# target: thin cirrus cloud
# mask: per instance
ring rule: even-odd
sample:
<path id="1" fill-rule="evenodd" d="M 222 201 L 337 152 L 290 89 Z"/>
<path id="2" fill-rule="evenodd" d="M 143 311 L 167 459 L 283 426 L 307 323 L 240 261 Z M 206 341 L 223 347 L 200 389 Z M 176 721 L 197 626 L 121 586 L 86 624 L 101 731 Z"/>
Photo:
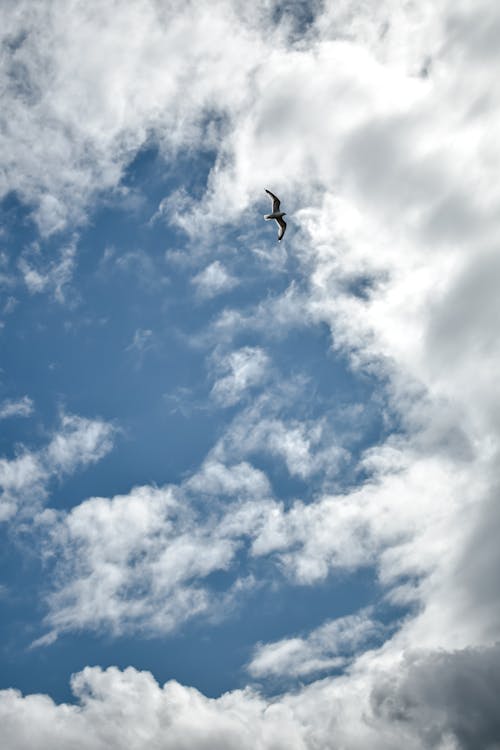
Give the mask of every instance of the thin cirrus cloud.
<path id="1" fill-rule="evenodd" d="M 500 357 L 498 334 L 498 168 L 497 7 L 489 1 L 408 5 L 387 2 L 317 4 L 299 42 L 285 9 L 259 2 L 249 7 L 230 1 L 207 5 L 130 3 L 107 24 L 109 9 L 98 5 L 26 9 L 4 10 L 9 53 L 1 58 L 9 79 L 4 111 L 8 123 L 2 154 L 2 194 L 14 189 L 32 207 L 42 235 L 83 221 L 99 190 L 116 187 L 130 158 L 149 136 L 164 155 L 209 145 L 216 159 L 201 199 L 171 202 L 170 222 L 208 242 L 211 230 L 246 222 L 271 174 L 278 183 L 271 186 L 292 207 L 286 247 L 298 279 L 283 292 L 264 288 L 256 303 L 219 309 L 197 340 L 225 352 L 211 398 L 241 410 L 219 434 L 202 467 L 182 487 L 146 488 L 110 498 L 89 498 L 48 527 L 60 549 L 58 588 L 51 594 L 47 624 L 57 632 L 85 627 L 120 633 L 149 624 L 166 633 L 192 614 L 210 611 L 209 573 L 231 569 L 239 552 L 277 567 L 288 581 L 311 587 L 339 570 L 347 573 L 373 567 L 386 599 L 410 610 L 381 648 L 357 651 L 344 674 L 315 681 L 270 701 L 250 690 L 232 691 L 213 701 L 172 681 L 162 689 L 147 672 L 88 669 L 73 678 L 79 709 L 57 706 L 48 699 L 4 691 L 1 702 L 11 748 L 35 746 L 23 737 L 22 721 L 36 722 L 36 742 L 52 746 L 114 747 L 150 736 L 161 747 L 192 746 L 319 748 L 461 748 L 495 747 L 500 735 L 491 697 L 498 692 L 493 664 L 498 661 L 498 464 L 500 429 L 497 379 Z M 340 491 L 331 485 L 344 451 L 324 419 L 297 413 L 289 393 L 288 410 L 274 406 L 265 367 L 254 370 L 242 354 L 246 345 L 262 351 L 291 331 L 326 327 L 333 347 L 361 377 L 375 376 L 384 418 L 397 427 L 360 453 L 356 486 Z M 260 674 L 306 675 L 336 659 L 335 636 L 325 624 L 306 635 L 260 645 Z M 310 485 L 310 497 L 281 501 L 268 477 L 251 464 L 264 452 Z M 28 453 L 2 465 L 14 506 L 23 487 L 46 486 L 39 455 Z M 56 472 L 75 465 L 75 449 L 60 445 L 47 453 Z M 64 287 L 29 265 L 26 284 L 64 295 Z M 207 517 L 198 516 L 191 492 L 217 499 Z M 270 390 L 248 406 L 243 397 L 259 386 Z M 202 114 L 215 111 L 220 115 L 211 129 Z M 218 274 L 204 285 L 215 291 Z M 90 39 L 96 55 L 85 55 Z"/>

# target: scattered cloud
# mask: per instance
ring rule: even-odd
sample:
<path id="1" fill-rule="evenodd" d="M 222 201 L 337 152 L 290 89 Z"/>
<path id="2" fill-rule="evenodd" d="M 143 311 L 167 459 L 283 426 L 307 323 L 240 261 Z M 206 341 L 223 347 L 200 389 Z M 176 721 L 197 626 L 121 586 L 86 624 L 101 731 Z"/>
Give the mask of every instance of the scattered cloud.
<path id="1" fill-rule="evenodd" d="M 111 450 L 116 430 L 112 425 L 101 420 L 92 420 L 74 415 L 62 414 L 60 421 L 59 430 L 55 432 L 48 444 L 40 449 L 31 451 L 23 446 L 19 447 L 16 457 L 9 459 L 0 457 L 0 487 L 2 491 L 0 498 L 0 520 L 7 520 L 20 510 L 31 514 L 47 496 L 50 479 L 72 473 L 78 469 L 99 460 Z"/>
<path id="2" fill-rule="evenodd" d="M 72 280 L 76 264 L 76 239 L 71 244 L 60 250 L 59 259 L 53 261 L 41 260 L 40 251 L 37 247 L 34 252 L 32 251 L 24 254 L 19 261 L 19 267 L 26 285 L 31 294 L 46 292 L 50 293 L 56 301 L 62 304 L 66 303 L 68 288 Z"/>
<path id="3" fill-rule="evenodd" d="M 154 336 L 152 330 L 138 328 L 134 333 L 132 342 L 126 347 L 126 351 L 133 351 L 141 355 L 152 348 L 154 345 Z"/>
<path id="4" fill-rule="evenodd" d="M 168 632 L 185 620 L 208 608 L 210 604 L 207 591 L 194 583 L 198 579 L 203 579 L 212 571 L 226 568 L 233 554 L 232 542 L 224 539 L 216 540 L 205 529 L 195 530 L 191 510 L 182 507 L 172 490 L 142 487 L 134 490 L 128 495 L 111 499 L 97 498 L 89 499 L 75 508 L 54 531 L 53 545 L 59 544 L 59 588 L 50 597 L 51 611 L 46 623 L 56 632 L 83 627 L 110 628 L 115 634 L 139 627 L 151 631 Z"/>
<path id="5" fill-rule="evenodd" d="M 239 282 L 235 277 L 231 275 L 220 261 L 214 261 L 192 278 L 192 282 L 195 286 L 201 299 L 210 299 L 237 286 Z"/>
<path id="6" fill-rule="evenodd" d="M 217 370 L 224 374 L 216 380 L 211 392 L 212 396 L 217 403 L 223 406 L 232 406 L 238 402 L 248 390 L 262 384 L 269 375 L 270 365 L 270 359 L 264 350 L 259 347 L 250 347 L 246 346 L 221 357 L 216 357 L 214 363 Z"/>
<path id="7" fill-rule="evenodd" d="M 257 398 L 245 409 L 238 413 L 231 424 L 213 448 L 213 455 L 222 460 L 234 460 L 262 455 L 270 455 L 284 463 L 290 475 L 304 479 L 320 473 L 326 478 L 334 476 L 348 454 L 329 424 L 323 419 L 299 418 L 300 410 L 293 408 L 294 417 L 290 415 L 290 404 L 294 404 L 294 399 L 303 399 L 308 385 L 300 380 L 289 384 L 283 381 L 278 388 L 270 388 Z M 230 385 L 234 387 L 230 378 Z M 225 379 L 219 382 L 225 383 Z"/>
<path id="8" fill-rule="evenodd" d="M 34 408 L 34 404 L 31 398 L 26 395 L 19 399 L 8 399 L 0 403 L 0 420 L 15 417 L 29 417 L 33 412 Z"/>
<path id="9" fill-rule="evenodd" d="M 369 641 L 377 641 L 383 631 L 383 626 L 372 619 L 368 610 L 363 612 L 329 621 L 309 633 L 305 638 L 299 637 L 286 638 L 275 642 L 257 646 L 248 667 L 250 674 L 255 677 L 281 676 L 287 678 L 296 678 L 343 667 L 355 656 L 357 650 Z"/>

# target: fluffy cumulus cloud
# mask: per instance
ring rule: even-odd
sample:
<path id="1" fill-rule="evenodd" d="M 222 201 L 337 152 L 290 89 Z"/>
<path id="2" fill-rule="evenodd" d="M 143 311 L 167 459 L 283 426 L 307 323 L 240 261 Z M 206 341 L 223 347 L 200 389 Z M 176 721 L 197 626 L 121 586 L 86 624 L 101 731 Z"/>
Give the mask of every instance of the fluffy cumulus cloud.
<path id="1" fill-rule="evenodd" d="M 185 506 L 171 488 L 157 489 L 142 487 L 134 490 L 128 495 L 110 499 L 92 498 L 77 506 L 52 530 L 51 551 L 58 554 L 59 588 L 50 595 L 50 612 L 47 621 L 52 629 L 48 637 L 53 638 L 61 631 L 85 627 L 95 629 L 105 627 L 116 633 L 139 629 L 153 632 L 168 632 L 187 619 L 214 607 L 203 581 L 211 572 L 227 569 L 235 553 L 235 540 L 229 535 L 217 531 L 209 521 L 197 524 L 193 509 Z M 53 520 L 49 510 L 43 520 L 49 524 Z"/>
<path id="2" fill-rule="evenodd" d="M 146 745 L 159 749 L 198 748 L 272 748 L 278 750 L 301 750 L 305 747 L 299 728 L 286 706 L 277 705 L 270 708 L 261 698 L 249 691 L 227 694 L 216 700 L 207 699 L 195 689 L 185 688 L 172 680 L 161 688 L 150 674 L 130 668 L 122 672 L 112 667 L 104 672 L 98 668 L 88 668 L 73 677 L 72 687 L 80 702 L 80 706 L 57 706 L 44 696 L 35 695 L 24 698 L 16 691 L 1 691 L 0 696 L 0 713 L 4 730 L 4 740 L 12 750 L 27 750 L 47 743 L 55 749 L 75 744 L 83 750 L 128 747 L 140 749 Z"/>
<path id="3" fill-rule="evenodd" d="M 497 705 L 500 620 L 498 569 L 500 414 L 498 394 L 500 294 L 499 234 L 500 100 L 497 87 L 499 10 L 491 0 L 405 3 L 346 0 L 313 4 L 260 2 L 162 3 L 146 0 L 108 4 L 73 2 L 18 4 L 3 8 L 1 68 L 5 83 L 0 142 L 2 195 L 14 190 L 31 206 L 42 235 L 83 222 L 100 191 L 124 191 L 119 179 L 136 150 L 150 138 L 166 156 L 181 149 L 212 148 L 216 159 L 201 199 L 180 192 L 163 201 L 158 216 L 204 242 L 235 219 L 244 227 L 264 184 L 278 192 L 289 213 L 288 258 L 297 268 L 297 281 L 282 293 L 269 294 L 246 310 L 227 308 L 208 328 L 203 341 L 220 344 L 209 364 L 216 374 L 211 396 L 220 406 L 234 406 L 273 377 L 270 355 L 255 343 L 226 348 L 237 336 L 263 333 L 267 341 L 304 326 L 327 326 L 333 346 L 359 375 L 376 377 L 393 433 L 362 453 L 356 467 L 359 483 L 340 489 L 333 481 L 347 455 L 327 419 L 286 409 L 271 387 L 237 412 L 197 472 L 176 487 L 142 487 L 112 498 L 91 497 L 66 513 L 47 511 L 40 518 L 58 555 L 46 622 L 51 634 L 80 628 L 168 632 L 190 617 L 227 603 L 243 585 L 236 561 L 259 559 L 296 584 L 313 585 L 334 572 L 374 568 L 386 600 L 408 611 L 381 647 L 370 640 L 381 632 L 375 617 L 362 612 L 279 641 L 259 644 L 249 665 L 251 676 L 299 676 L 342 666 L 346 670 L 270 700 L 247 688 L 211 700 L 172 681 L 161 688 L 147 672 L 87 669 L 72 678 L 77 705 L 55 705 L 48 696 L 1 692 L 0 707 L 8 750 L 49 747 L 262 748 L 412 750 L 489 750 L 500 747 Z M 49 478 L 95 460 L 111 447 L 112 427 L 68 415 L 47 447 L 0 461 L 3 519 L 46 490 Z M 74 253 L 66 251 L 41 269 L 26 255 L 19 266 L 30 292 L 49 291 L 61 302 L 74 267 Z M 312 496 L 281 502 L 257 462 L 264 452 L 282 463 L 290 477 L 309 482 Z M 192 278 L 204 302 L 236 284 L 221 262 L 215 260 Z M 233 571 L 232 583 L 218 601 L 207 580 L 213 571 Z"/>
<path id="4" fill-rule="evenodd" d="M 4 741 L 9 750 L 34 750 L 42 744 L 61 749 L 74 745 L 85 750 L 122 747 L 141 748 L 146 744 L 159 750 L 198 749 L 221 747 L 231 750 L 256 747 L 262 750 L 313 750 L 317 748 L 346 747 L 361 750 L 365 747 L 394 750 L 403 746 L 411 749 L 430 748 L 470 750 L 498 747 L 499 726 L 496 696 L 498 688 L 498 646 L 487 649 L 412 655 L 398 665 L 397 677 L 393 670 L 379 668 L 377 676 L 355 673 L 337 681 L 321 680 L 294 694 L 267 701 L 250 689 L 227 693 L 216 699 L 208 699 L 195 689 L 171 681 L 160 687 L 150 673 L 127 669 L 88 667 L 72 677 L 72 689 L 78 704 L 56 704 L 45 695 L 23 695 L 14 689 L 0 691 L 0 711 Z"/>

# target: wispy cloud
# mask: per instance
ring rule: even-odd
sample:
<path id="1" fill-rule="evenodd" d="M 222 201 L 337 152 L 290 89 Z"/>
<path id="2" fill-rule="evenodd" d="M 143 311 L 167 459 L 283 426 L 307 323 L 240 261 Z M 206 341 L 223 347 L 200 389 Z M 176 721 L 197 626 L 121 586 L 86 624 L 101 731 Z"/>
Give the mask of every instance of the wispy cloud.
<path id="1" fill-rule="evenodd" d="M 0 420 L 15 417 L 28 417 L 33 413 L 34 407 L 33 400 L 27 396 L 24 396 L 19 399 L 8 399 L 0 403 Z"/>
<path id="2" fill-rule="evenodd" d="M 312 631 L 305 637 L 286 638 L 269 644 L 261 644 L 255 650 L 251 661 L 248 666 L 249 673 L 255 677 L 278 676 L 285 678 L 292 678 L 340 668 L 353 658 L 357 650 L 369 641 L 376 642 L 384 630 L 380 623 L 372 619 L 370 611 L 366 610 L 359 613 L 335 619 L 325 623 Z"/>
<path id="3" fill-rule="evenodd" d="M 46 498 L 48 486 L 51 478 L 69 474 L 84 466 L 98 461 L 112 449 L 115 431 L 114 426 L 101 420 L 92 420 L 74 415 L 62 414 L 58 430 L 47 445 L 37 450 L 32 450 L 22 447 L 18 449 L 18 454 L 12 459 L 0 458 L 0 486 L 2 490 L 0 501 L 0 520 L 8 520 L 19 510 L 31 514 L 40 507 L 40 503 Z"/>
<path id="4" fill-rule="evenodd" d="M 131 343 L 126 347 L 126 351 L 135 352 L 139 357 L 140 362 L 146 352 L 154 347 L 154 335 L 152 329 L 146 329 L 138 328 L 134 333 Z"/>
<path id="5" fill-rule="evenodd" d="M 221 372 L 221 376 L 216 381 L 210 393 L 217 403 L 223 406 L 231 406 L 238 402 L 248 390 L 262 384 L 269 375 L 270 367 L 270 359 L 264 350 L 258 347 L 245 347 L 223 356 L 215 356 L 214 365 L 217 371 Z"/>
<path id="6" fill-rule="evenodd" d="M 199 295 L 202 299 L 210 299 L 237 286 L 239 282 L 235 277 L 231 275 L 220 261 L 214 261 L 192 278 L 192 282 L 196 288 Z"/>
<path id="7" fill-rule="evenodd" d="M 40 250 L 24 254 L 19 261 L 19 267 L 26 285 L 31 294 L 46 292 L 50 293 L 56 301 L 62 304 L 67 302 L 67 296 L 68 288 L 72 280 L 76 264 L 76 239 L 71 244 L 60 250 L 58 260 L 50 261 L 40 258 Z"/>

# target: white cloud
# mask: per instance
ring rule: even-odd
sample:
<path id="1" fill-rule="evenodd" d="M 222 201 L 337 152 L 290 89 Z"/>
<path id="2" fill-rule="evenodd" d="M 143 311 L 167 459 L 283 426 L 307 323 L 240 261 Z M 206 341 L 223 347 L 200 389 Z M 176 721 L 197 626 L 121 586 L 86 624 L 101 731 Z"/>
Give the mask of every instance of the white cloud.
<path id="1" fill-rule="evenodd" d="M 234 339 L 236 335 L 248 330 L 257 332 L 270 341 L 279 339 L 289 331 L 298 328 L 307 328 L 315 323 L 313 312 L 308 305 L 308 301 L 305 295 L 299 291 L 294 281 L 283 294 L 273 295 L 242 313 L 239 309 L 226 308 L 213 322 L 205 333 L 200 335 L 199 339 L 202 343 L 218 345 L 228 344 Z"/>
<path id="2" fill-rule="evenodd" d="M 195 13 L 177 0 L 166 7 L 150 0 L 141 0 L 123 7 L 118 15 L 96 1 L 86 5 L 58 3 L 49 12 L 43 4 L 34 9 L 30 2 L 2 10 L 2 37 L 6 43 L 1 68 L 6 81 L 3 111 L 6 125 L 3 132 L 1 158 L 4 168 L 0 193 L 16 190 L 25 201 L 35 205 L 35 216 L 41 231 L 48 234 L 65 226 L 68 222 L 84 220 L 87 203 L 100 191 L 116 187 L 131 157 L 153 132 L 166 152 L 198 143 L 199 137 L 205 137 L 207 146 L 216 136 L 203 124 L 203 114 L 216 100 L 221 111 L 243 104 L 246 79 L 265 47 L 255 23 L 266 9 L 266 2 L 257 2 L 251 10 L 224 0 L 216 6 L 200 6 Z M 99 47 L 91 57 L 86 52 L 98 37 Z"/>
<path id="3" fill-rule="evenodd" d="M 32 399 L 27 396 L 23 396 L 22 398 L 16 400 L 10 399 L 4 400 L 0 405 L 0 419 L 4 419 L 14 417 L 27 417 L 31 415 L 34 407 Z"/>
<path id="4" fill-rule="evenodd" d="M 264 473 L 246 462 L 242 462 L 236 465 L 228 466 L 210 457 L 204 463 L 199 471 L 187 480 L 186 487 L 193 493 L 204 493 L 217 496 L 226 495 L 235 495 L 239 497 L 261 498 L 271 496 L 271 490 L 268 479 Z"/>
<path id="5" fill-rule="evenodd" d="M 72 677 L 72 687 L 80 705 L 56 705 L 47 696 L 35 695 L 24 698 L 16 691 L 1 691 L 0 696 L 0 713 L 3 729 L 3 740 L 10 750 L 28 750 L 40 747 L 40 743 L 57 750 L 76 744 L 83 750 L 117 750 L 125 745 L 138 750 L 146 744 L 159 750 L 218 748 L 226 750 L 306 750 L 300 728 L 285 705 L 270 706 L 257 695 L 248 690 L 229 693 L 216 700 L 208 699 L 196 690 L 171 681 L 160 687 L 150 673 L 137 671 L 131 667 L 122 672 L 114 667 L 104 670 L 89 667 Z"/>
<path id="6" fill-rule="evenodd" d="M 116 430 L 112 425 L 101 420 L 93 420 L 73 415 L 64 414 L 61 418 L 61 430 L 55 434 L 44 452 L 44 457 L 51 469 L 59 474 L 64 473 L 71 473 L 81 466 L 97 462 L 110 451 L 113 445 L 113 438 Z"/>
<path id="7" fill-rule="evenodd" d="M 83 628 L 108 629 L 115 633 L 140 630 L 150 633 L 165 633 L 177 628 L 183 621 L 203 613 L 214 613 L 218 607 L 228 608 L 233 594 L 230 589 L 222 598 L 202 583 L 211 572 L 229 569 L 239 546 L 239 538 L 249 524 L 234 511 L 233 526 L 218 524 L 219 510 L 217 506 L 203 518 L 179 488 L 138 487 L 125 496 L 88 499 L 60 518 L 46 517 L 51 536 L 50 548 L 57 551 L 57 588 L 49 597 L 50 612 L 45 620 L 54 633 Z M 259 473 L 244 465 L 236 466 L 233 471 L 213 465 L 206 466 L 197 483 L 192 478 L 186 489 L 194 493 L 227 492 L 246 499 L 256 491 L 267 490 L 267 484 Z M 234 595 L 238 595 L 239 585 L 236 581 Z"/>
<path id="8" fill-rule="evenodd" d="M 45 623 L 51 630 L 36 641 L 36 645 L 47 645 L 60 633 L 84 628 L 115 633 L 169 633 L 191 618 L 199 616 L 222 618 L 229 615 L 235 602 L 255 583 L 250 576 L 233 570 L 237 555 L 244 552 L 244 541 L 257 535 L 277 507 L 269 482 L 264 473 L 245 462 L 229 465 L 209 456 L 198 471 L 179 486 L 151 487 L 136 487 L 127 494 L 110 498 L 90 498 L 66 513 L 48 510 L 38 516 L 39 526 L 45 533 L 47 553 L 53 558 L 55 568 L 52 585 L 47 599 L 48 611 Z M 206 579 L 215 571 L 229 571 L 228 584 L 224 592 L 217 592 Z"/>
<path id="9" fill-rule="evenodd" d="M 239 282 L 235 277 L 231 275 L 220 261 L 214 261 L 192 278 L 192 282 L 195 286 L 199 295 L 203 299 L 210 299 L 237 286 Z"/>
<path id="10" fill-rule="evenodd" d="M 368 641 L 380 635 L 383 630 L 381 624 L 375 621 L 369 616 L 369 612 L 366 611 L 332 620 L 311 631 L 305 638 L 299 637 L 285 638 L 279 641 L 258 645 L 247 668 L 253 677 L 280 676 L 287 678 L 308 675 L 345 666 L 348 659 L 353 657 L 356 651 Z"/>
<path id="11" fill-rule="evenodd" d="M 289 416 L 290 406 L 302 399 L 309 385 L 299 380 L 291 383 L 282 382 L 278 388 L 269 389 L 249 406 L 238 414 L 213 449 L 213 455 L 220 460 L 239 460 L 261 454 L 270 455 L 283 461 L 290 475 L 304 479 L 321 474 L 325 479 L 335 475 L 347 453 L 340 444 L 337 437 L 325 420 L 301 419 Z M 294 413 L 301 412 L 295 407 Z"/>
<path id="12" fill-rule="evenodd" d="M 101 420 L 92 420 L 74 415 L 62 414 L 59 431 L 55 433 L 48 444 L 40 449 L 30 451 L 22 446 L 14 458 L 0 458 L 0 486 L 2 493 L 0 500 L 0 520 L 6 520 L 13 516 L 20 509 L 31 514 L 36 507 L 46 498 L 49 480 L 72 473 L 81 467 L 96 462 L 112 449 L 115 427 Z"/>
<path id="13" fill-rule="evenodd" d="M 215 362 L 217 370 L 225 374 L 216 381 L 211 392 L 213 398 L 223 406 L 232 406 L 242 398 L 246 391 L 260 385 L 268 375 L 270 367 L 270 360 L 265 351 L 258 347 L 251 347 L 247 346 L 222 357 L 216 357 Z"/>
<path id="14" fill-rule="evenodd" d="M 457 652 L 417 653 L 396 664 L 385 664 L 372 673 L 358 669 L 346 677 L 322 680 L 292 694 L 267 700 L 249 688 L 226 693 L 215 699 L 207 698 L 194 688 L 187 688 L 172 680 L 160 686 L 150 673 L 127 669 L 88 667 L 72 677 L 71 686 L 78 704 L 55 704 L 48 696 L 41 694 L 23 696 L 14 689 L 0 691 L 0 715 L 5 746 L 12 750 L 37 750 L 41 744 L 59 750 L 75 745 L 84 750 L 117 750 L 125 746 L 140 749 L 146 744 L 159 750 L 222 748 L 229 750 L 251 749 L 268 750 L 313 750 L 330 747 L 358 750 L 368 747 L 378 750 L 397 750 L 403 746 L 412 750 L 474 750 L 478 747 L 497 747 L 500 730 L 496 700 L 498 689 L 498 646 L 488 649 Z"/>
<path id="15" fill-rule="evenodd" d="M 34 253 L 24 253 L 19 262 L 19 268 L 23 276 L 24 281 L 30 293 L 50 292 L 55 300 L 62 304 L 66 302 L 67 288 L 71 282 L 76 264 L 76 243 L 74 242 L 60 250 L 59 259 L 52 261 L 40 260 L 38 248 Z"/>

